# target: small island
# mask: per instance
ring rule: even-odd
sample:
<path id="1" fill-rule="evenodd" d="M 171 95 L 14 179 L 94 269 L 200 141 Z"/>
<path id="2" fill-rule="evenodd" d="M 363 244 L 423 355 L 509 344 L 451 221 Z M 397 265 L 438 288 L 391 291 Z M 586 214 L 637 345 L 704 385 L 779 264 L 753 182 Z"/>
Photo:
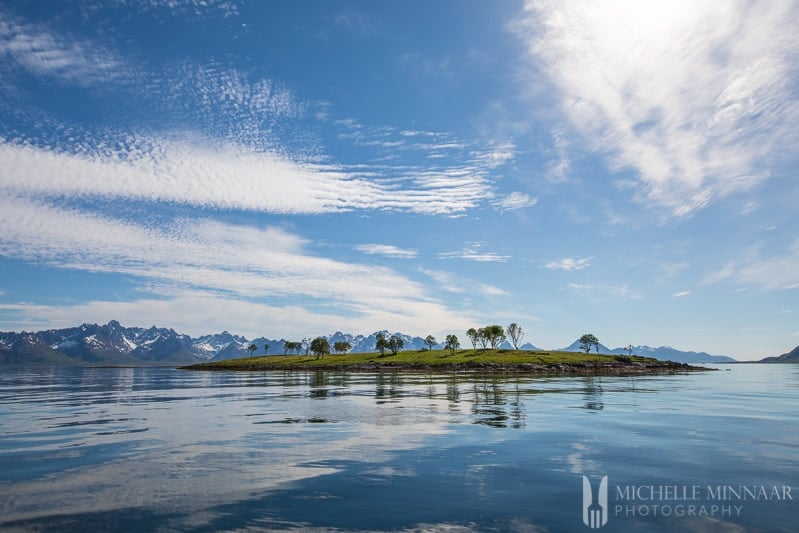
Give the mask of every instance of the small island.
<path id="1" fill-rule="evenodd" d="M 551 375 L 630 375 L 690 372 L 712 370 L 709 368 L 633 355 L 604 355 L 589 353 L 554 351 L 502 349 L 450 350 L 435 350 L 405 351 L 395 353 L 350 353 L 338 355 L 324 354 L 258 356 L 202 363 L 181 367 L 190 370 L 227 370 L 250 371 L 285 370 L 313 370 L 369 371 L 373 372 L 406 370 L 413 371 L 470 371 Z"/>

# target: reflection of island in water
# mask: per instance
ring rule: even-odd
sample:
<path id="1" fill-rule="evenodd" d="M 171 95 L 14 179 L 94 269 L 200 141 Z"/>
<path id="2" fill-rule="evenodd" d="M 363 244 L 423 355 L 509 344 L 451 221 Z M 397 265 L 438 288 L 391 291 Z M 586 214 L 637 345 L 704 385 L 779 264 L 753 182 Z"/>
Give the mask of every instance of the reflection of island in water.
<path id="1" fill-rule="evenodd" d="M 404 399 L 425 398 L 431 401 L 426 408 L 439 409 L 445 406 L 449 411 L 469 414 L 472 423 L 499 428 L 517 429 L 526 427 L 527 412 L 531 401 L 536 395 L 557 393 L 582 394 L 582 399 L 580 407 L 592 411 L 604 410 L 603 393 L 603 376 L 586 376 L 570 378 L 569 385 L 562 387 L 558 379 L 521 376 L 501 376 L 494 374 L 439 373 L 435 374 L 395 372 L 382 372 L 373 374 L 338 372 L 320 370 L 306 373 L 285 372 L 285 379 L 296 386 L 298 378 L 307 386 L 307 393 L 310 398 L 335 400 L 334 396 L 353 394 L 353 389 L 364 388 L 362 393 L 373 397 L 377 405 L 400 403 Z M 580 382 L 581 388 L 574 389 L 575 380 Z"/>

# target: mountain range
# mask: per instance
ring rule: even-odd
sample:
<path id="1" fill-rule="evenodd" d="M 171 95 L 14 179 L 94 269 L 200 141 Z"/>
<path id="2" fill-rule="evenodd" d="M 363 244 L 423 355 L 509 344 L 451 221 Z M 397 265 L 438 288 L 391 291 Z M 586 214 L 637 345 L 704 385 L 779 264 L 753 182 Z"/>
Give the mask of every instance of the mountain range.
<path id="1" fill-rule="evenodd" d="M 759 362 L 778 362 L 795 363 L 799 363 L 799 345 L 791 351 L 776 357 L 766 357 Z"/>
<path id="2" fill-rule="evenodd" d="M 656 348 L 644 345 L 638 345 L 631 348 L 632 354 L 663 360 L 669 360 L 682 363 L 727 363 L 736 362 L 736 360 L 728 356 L 720 355 L 712 355 L 705 352 L 684 351 L 678 350 L 669 346 L 661 346 Z M 627 348 L 619 348 L 609 349 L 600 343 L 598 347 L 598 353 L 612 355 L 626 355 L 630 353 Z M 567 347 L 561 349 L 561 351 L 583 351 L 580 347 L 580 341 L 577 340 Z"/>
<path id="3" fill-rule="evenodd" d="M 226 332 L 193 338 L 168 328 L 125 327 L 115 320 L 104 325 L 88 324 L 69 328 L 32 332 L 0 332 L 0 363 L 25 364 L 98 365 L 141 365 L 176 364 L 229 359 L 249 356 L 248 347 L 254 344 L 257 348 L 253 355 L 278 355 L 284 353 L 284 344 L 288 339 L 271 339 L 264 337 L 250 339 Z M 686 363 L 715 362 L 736 362 L 731 357 L 711 355 L 704 352 L 686 352 L 667 347 L 634 346 L 633 354 Z M 335 342 L 348 342 L 356 353 L 375 351 L 377 331 L 369 335 L 354 335 L 337 332 L 327 337 L 332 348 Z M 404 341 L 404 350 L 420 350 L 427 347 L 423 338 L 394 332 Z M 610 349 L 600 344 L 599 354 L 628 354 L 627 348 Z M 578 340 L 561 351 L 581 351 Z M 526 350 L 539 349 L 530 342 L 519 347 Z M 501 349 L 511 349 L 509 342 L 503 342 Z M 468 347 L 468 340 L 462 340 L 462 347 Z M 434 348 L 444 348 L 442 342 Z M 383 334 L 392 335 L 384 329 Z"/>

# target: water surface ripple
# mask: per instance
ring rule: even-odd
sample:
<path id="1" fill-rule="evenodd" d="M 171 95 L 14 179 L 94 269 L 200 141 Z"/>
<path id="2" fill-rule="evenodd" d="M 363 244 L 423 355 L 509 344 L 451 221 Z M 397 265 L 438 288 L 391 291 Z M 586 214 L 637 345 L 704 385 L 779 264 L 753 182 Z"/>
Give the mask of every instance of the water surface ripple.
<path id="1" fill-rule="evenodd" d="M 163 368 L 126 368 L 0 367 L 0 530 L 95 531 L 292 531 L 574 531 L 583 529 L 583 475 L 591 485 L 591 509 L 597 509 L 600 478 L 608 475 L 607 531 L 797 531 L 799 507 L 788 495 L 799 497 L 799 365 L 718 365 L 719 371 L 698 374 L 622 377 L 537 377 L 449 373 L 243 372 L 196 372 Z M 736 498 L 744 485 L 750 492 L 778 487 L 783 497 Z M 684 497 L 691 486 L 695 497 Z M 630 501 L 632 495 L 651 497 Z"/>

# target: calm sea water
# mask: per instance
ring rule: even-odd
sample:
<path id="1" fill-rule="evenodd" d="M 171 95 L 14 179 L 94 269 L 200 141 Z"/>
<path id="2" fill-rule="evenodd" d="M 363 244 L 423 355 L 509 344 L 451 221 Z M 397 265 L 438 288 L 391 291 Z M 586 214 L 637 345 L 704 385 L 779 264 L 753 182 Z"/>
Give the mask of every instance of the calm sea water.
<path id="1" fill-rule="evenodd" d="M 324 372 L 210 373 L 158 368 L 80 368 L 0 367 L 0 529 L 28 531 L 250 531 L 589 531 L 583 513 L 604 531 L 799 531 L 799 365 L 723 365 L 714 373 L 636 377 L 553 378 L 451 374 L 379 374 Z M 584 495 L 584 475 L 591 490 Z"/>

